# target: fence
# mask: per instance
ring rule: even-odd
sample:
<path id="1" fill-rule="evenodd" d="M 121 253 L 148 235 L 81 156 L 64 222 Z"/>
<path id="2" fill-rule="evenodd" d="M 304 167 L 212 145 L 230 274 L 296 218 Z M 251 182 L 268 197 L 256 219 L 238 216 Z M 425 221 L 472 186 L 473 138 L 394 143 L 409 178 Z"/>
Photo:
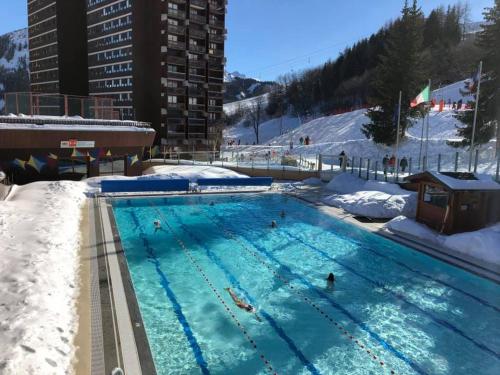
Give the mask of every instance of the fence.
<path id="1" fill-rule="evenodd" d="M 378 180 L 397 183 L 402 182 L 403 178 L 409 175 L 425 171 L 430 171 L 441 172 L 445 171 L 452 172 L 468 172 L 469 159 L 458 152 L 450 155 L 437 154 L 437 156 L 429 157 L 424 156 L 420 159 L 408 158 L 405 166 L 400 165 L 401 159 L 395 160 L 393 164 L 387 162 L 384 164 L 383 160 L 377 159 L 358 157 L 348 157 L 336 155 L 320 155 L 321 164 L 319 168 L 323 171 L 330 169 L 332 172 L 337 171 L 344 171 L 353 174 L 357 173 L 360 178 Z M 492 174 L 497 182 L 500 182 L 500 155 L 497 155 L 496 159 L 492 158 L 487 160 L 490 164 L 490 169 L 485 173 Z M 472 164 L 472 171 L 477 174 L 480 161 L 479 150 L 476 150 Z"/>
<path id="2" fill-rule="evenodd" d="M 343 171 L 357 174 L 362 178 L 398 183 L 406 176 L 426 170 L 439 172 L 444 171 L 464 172 L 468 170 L 469 161 L 468 153 L 440 154 L 431 157 L 413 158 L 407 158 L 407 165 L 404 169 L 400 167 L 400 159 L 392 167 L 388 165 L 384 166 L 382 159 L 362 157 L 343 157 L 339 155 L 319 154 L 295 154 L 286 146 L 235 146 L 216 151 L 186 152 L 170 151 L 166 148 L 161 149 L 157 147 L 149 150 L 146 155 L 158 162 L 169 164 L 211 165 L 225 167 L 241 167 L 266 170 L 275 169 L 298 171 L 311 171 L 322 172 L 324 176 L 330 172 L 332 176 Z M 496 181 L 500 182 L 500 155 L 484 155 L 481 160 L 480 152 L 476 151 L 472 165 L 472 171 L 493 175 Z M 485 162 L 488 166 L 488 170 L 478 170 L 479 165 L 485 166 Z"/>
<path id="3" fill-rule="evenodd" d="M 49 116 L 80 116 L 87 119 L 95 119 L 120 120 L 120 112 L 114 108 L 113 99 L 100 97 L 85 97 L 68 95 L 50 94 L 41 94 L 29 92 L 17 92 L 13 93 L 4 93 L 4 114 L 19 114 Z"/>

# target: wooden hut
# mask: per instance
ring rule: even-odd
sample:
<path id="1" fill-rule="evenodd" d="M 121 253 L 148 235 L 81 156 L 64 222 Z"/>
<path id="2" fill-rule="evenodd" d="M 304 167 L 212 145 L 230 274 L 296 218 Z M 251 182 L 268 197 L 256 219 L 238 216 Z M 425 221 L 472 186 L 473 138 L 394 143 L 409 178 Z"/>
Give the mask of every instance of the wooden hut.
<path id="1" fill-rule="evenodd" d="M 418 185 L 418 202 L 416 216 L 417 221 L 423 223 L 444 234 L 451 234 L 477 230 L 483 228 L 489 224 L 500 221 L 500 185 L 488 176 L 481 176 L 471 173 L 445 172 L 440 173 L 427 171 L 405 178 L 411 185 Z"/>

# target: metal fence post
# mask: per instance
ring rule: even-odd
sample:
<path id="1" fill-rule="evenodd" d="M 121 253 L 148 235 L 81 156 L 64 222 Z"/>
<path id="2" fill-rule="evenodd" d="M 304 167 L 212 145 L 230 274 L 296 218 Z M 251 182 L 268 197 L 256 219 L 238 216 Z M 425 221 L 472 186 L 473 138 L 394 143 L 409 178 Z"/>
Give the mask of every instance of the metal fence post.
<path id="1" fill-rule="evenodd" d="M 456 152 L 455 155 L 455 160 L 454 171 L 457 172 L 458 170 L 459 154 L 459 152 Z"/>
<path id="2" fill-rule="evenodd" d="M 474 173 L 477 173 L 478 162 L 479 160 L 479 149 L 476 149 L 475 152 L 475 158 L 474 169 Z"/>
<path id="3" fill-rule="evenodd" d="M 351 162 L 351 174 L 355 173 L 354 172 L 354 165 L 355 159 L 353 155 Z"/>
<path id="4" fill-rule="evenodd" d="M 369 158 L 367 161 L 367 168 L 366 179 L 369 180 L 370 165 L 371 161 Z"/>
<path id="5" fill-rule="evenodd" d="M 359 168 L 358 173 L 358 177 L 361 177 L 361 171 L 363 158 L 360 157 Z"/>
<path id="6" fill-rule="evenodd" d="M 441 172 L 441 159 L 442 155 L 440 154 L 438 154 L 438 172 Z"/>
<path id="7" fill-rule="evenodd" d="M 500 172 L 500 153 L 497 158 L 496 176 L 496 181 L 499 182 L 500 182 L 499 176 Z"/>
<path id="8" fill-rule="evenodd" d="M 378 159 L 375 163 L 375 175 L 374 179 L 377 180 L 378 180 L 378 162 L 379 164 Z"/>
<path id="9" fill-rule="evenodd" d="M 408 174 L 411 175 L 412 173 L 412 159 L 410 156 L 409 161 L 409 165 Z"/>

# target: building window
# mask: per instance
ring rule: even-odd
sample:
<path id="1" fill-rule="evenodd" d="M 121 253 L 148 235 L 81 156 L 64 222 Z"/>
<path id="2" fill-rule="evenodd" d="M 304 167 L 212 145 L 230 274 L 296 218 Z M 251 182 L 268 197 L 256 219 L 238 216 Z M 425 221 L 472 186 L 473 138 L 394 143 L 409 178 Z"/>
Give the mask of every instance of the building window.
<path id="1" fill-rule="evenodd" d="M 177 35 L 173 35 L 169 34 L 168 36 L 168 40 L 171 41 L 177 42 L 178 41 L 178 37 Z"/>
<path id="2" fill-rule="evenodd" d="M 167 87 L 172 88 L 177 88 L 178 86 L 178 85 L 177 81 L 167 80 Z"/>
<path id="3" fill-rule="evenodd" d="M 177 104 L 177 96 L 173 96 L 169 95 L 167 99 L 168 99 L 168 103 L 171 104 Z"/>
<path id="4" fill-rule="evenodd" d="M 216 100 L 214 99 L 209 99 L 209 106 L 216 106 Z"/>
<path id="5" fill-rule="evenodd" d="M 178 20 L 169 18 L 168 21 L 168 23 L 169 25 L 178 26 L 179 24 Z"/>
<path id="6" fill-rule="evenodd" d="M 168 72 L 174 73 L 178 72 L 178 69 L 176 65 L 169 65 L 167 66 Z"/>
<path id="7" fill-rule="evenodd" d="M 428 185 L 426 184 L 424 187 L 424 195 L 423 199 L 425 203 L 442 208 L 446 208 L 448 203 L 448 192 L 440 187 L 436 186 Z"/>
<path id="8" fill-rule="evenodd" d="M 196 105 L 198 104 L 198 100 L 199 99 L 195 98 L 190 97 L 189 100 L 189 104 L 192 105 Z"/>
<path id="9" fill-rule="evenodd" d="M 178 4 L 172 3 L 169 2 L 168 5 L 168 9 L 174 10 L 178 10 Z"/>

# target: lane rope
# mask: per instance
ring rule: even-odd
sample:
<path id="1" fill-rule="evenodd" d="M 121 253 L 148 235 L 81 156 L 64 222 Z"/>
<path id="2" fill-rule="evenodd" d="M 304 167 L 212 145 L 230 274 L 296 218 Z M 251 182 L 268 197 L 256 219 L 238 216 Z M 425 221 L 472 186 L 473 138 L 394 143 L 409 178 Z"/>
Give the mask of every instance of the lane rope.
<path id="1" fill-rule="evenodd" d="M 233 311 L 226 303 L 218 291 L 194 258 L 193 257 L 190 251 L 181 239 L 176 235 L 174 230 L 166 218 L 158 208 L 150 200 L 149 202 L 152 207 L 162 218 L 172 234 L 172 235 L 194 267 L 198 270 L 204 280 L 220 302 L 221 302 L 225 309 L 254 350 L 258 351 L 258 346 L 248 333 L 248 331 L 238 319 Z M 277 374 L 270 362 L 261 352 L 259 355 L 259 359 L 264 363 L 266 370 L 276 375 Z"/>
<path id="2" fill-rule="evenodd" d="M 214 219 L 201 210 L 199 212 L 224 231 L 228 237 L 238 243 L 261 264 L 273 273 L 275 277 L 279 279 L 283 284 L 290 288 L 293 293 L 297 295 L 313 308 L 323 317 L 337 328 L 343 337 L 351 341 L 374 361 L 384 368 L 387 368 L 386 363 L 378 356 L 374 350 L 369 349 L 367 345 L 362 340 L 358 339 L 339 322 L 337 321 L 321 308 L 309 297 L 291 285 L 290 280 L 279 273 L 271 266 L 263 260 L 261 256 L 251 249 L 230 231 Z M 389 369 L 391 375 L 397 374 L 394 370 Z"/>

